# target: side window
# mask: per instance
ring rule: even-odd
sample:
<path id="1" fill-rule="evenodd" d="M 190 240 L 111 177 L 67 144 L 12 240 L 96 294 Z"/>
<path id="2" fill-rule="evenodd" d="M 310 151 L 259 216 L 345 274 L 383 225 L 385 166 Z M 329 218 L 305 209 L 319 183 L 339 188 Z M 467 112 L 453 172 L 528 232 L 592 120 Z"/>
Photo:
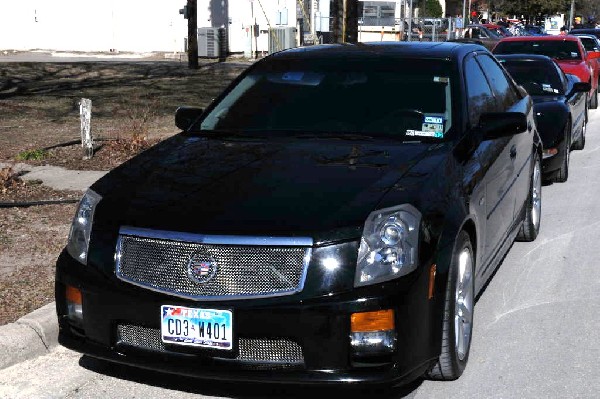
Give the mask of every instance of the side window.
<path id="1" fill-rule="evenodd" d="M 469 57 L 465 63 L 464 69 L 467 92 L 468 109 L 470 126 L 476 126 L 479 122 L 480 114 L 487 112 L 492 112 L 496 110 L 495 100 L 490 87 L 484 74 L 474 57 Z"/>
<path id="2" fill-rule="evenodd" d="M 554 64 L 554 68 L 555 68 L 557 72 L 559 77 L 560 77 L 560 81 L 562 86 L 562 90 L 561 91 L 566 94 L 566 92 L 568 84 L 567 79 L 564 73 L 560 68 L 558 65 Z"/>
<path id="3" fill-rule="evenodd" d="M 490 84 L 498 102 L 499 111 L 506 111 L 520 99 L 520 96 L 509 80 L 507 78 L 504 71 L 502 69 L 489 55 L 478 55 L 477 59 L 489 80 Z"/>

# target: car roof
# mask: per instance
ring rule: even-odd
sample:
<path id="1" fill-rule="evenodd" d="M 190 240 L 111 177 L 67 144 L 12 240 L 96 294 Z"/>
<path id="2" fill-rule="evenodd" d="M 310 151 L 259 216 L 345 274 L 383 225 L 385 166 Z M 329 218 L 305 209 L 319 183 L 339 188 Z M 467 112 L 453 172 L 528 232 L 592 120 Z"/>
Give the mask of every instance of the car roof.
<path id="1" fill-rule="evenodd" d="M 579 37 L 572 35 L 548 35 L 546 36 L 518 36 L 506 37 L 500 40 L 501 42 L 524 41 L 579 41 Z"/>
<path id="2" fill-rule="evenodd" d="M 600 33 L 600 29 L 598 28 L 575 28 L 570 31 L 571 32 L 575 32 L 580 33 L 578 32 L 585 33 L 592 33 L 592 34 L 596 33 Z"/>
<path id="3" fill-rule="evenodd" d="M 300 58 L 304 59 L 317 58 L 338 58 L 342 59 L 350 56 L 353 58 L 371 58 L 374 56 L 394 58 L 444 59 L 450 59 L 454 60 L 463 58 L 468 53 L 474 51 L 489 51 L 479 44 L 473 44 L 454 42 L 365 42 L 367 43 L 349 44 L 329 44 L 301 47 L 285 50 L 273 54 L 268 58 L 275 59 L 295 59 Z"/>

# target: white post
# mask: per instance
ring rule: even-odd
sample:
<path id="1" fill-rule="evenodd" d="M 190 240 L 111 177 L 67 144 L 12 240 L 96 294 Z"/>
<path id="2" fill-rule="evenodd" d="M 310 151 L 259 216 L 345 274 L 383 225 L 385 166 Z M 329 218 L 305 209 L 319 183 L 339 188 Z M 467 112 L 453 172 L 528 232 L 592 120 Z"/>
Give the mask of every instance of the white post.
<path id="1" fill-rule="evenodd" d="M 82 98 L 79 103 L 80 107 L 81 134 L 81 138 L 83 151 L 83 159 L 90 159 L 93 155 L 93 138 L 91 132 L 91 113 L 92 103 L 91 99 Z"/>

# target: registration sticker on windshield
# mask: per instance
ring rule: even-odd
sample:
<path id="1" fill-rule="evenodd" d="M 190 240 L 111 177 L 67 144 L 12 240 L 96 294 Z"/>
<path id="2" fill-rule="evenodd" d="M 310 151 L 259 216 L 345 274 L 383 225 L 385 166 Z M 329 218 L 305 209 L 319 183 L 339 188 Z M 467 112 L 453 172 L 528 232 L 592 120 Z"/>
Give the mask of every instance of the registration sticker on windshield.
<path id="1" fill-rule="evenodd" d="M 558 93 L 558 90 L 553 88 L 552 88 L 550 84 L 542 84 L 542 90 L 545 92 L 554 93 Z"/>
<path id="2" fill-rule="evenodd" d="M 439 138 L 443 138 L 443 132 L 439 131 L 428 131 L 410 130 L 406 130 L 406 136 L 430 137 Z"/>
<path id="3" fill-rule="evenodd" d="M 437 116 L 425 116 L 421 128 L 421 132 L 425 132 L 432 133 L 430 132 L 439 133 L 439 136 L 430 136 L 433 137 L 443 137 L 444 127 L 444 121 L 443 117 Z"/>

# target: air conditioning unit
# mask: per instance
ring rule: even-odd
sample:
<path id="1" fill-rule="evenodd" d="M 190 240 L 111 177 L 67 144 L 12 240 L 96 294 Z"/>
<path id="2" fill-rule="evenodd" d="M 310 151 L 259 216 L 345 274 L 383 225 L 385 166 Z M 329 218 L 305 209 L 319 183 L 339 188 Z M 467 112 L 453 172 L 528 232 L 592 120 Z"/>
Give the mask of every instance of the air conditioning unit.
<path id="1" fill-rule="evenodd" d="M 197 37 L 198 45 L 198 57 L 213 57 L 215 58 L 220 56 L 219 33 L 219 28 L 207 27 L 198 28 L 198 33 Z"/>
<path id="2" fill-rule="evenodd" d="M 269 53 L 272 53 L 286 49 L 293 48 L 297 46 L 296 41 L 296 27 L 289 27 L 275 27 L 269 29 Z"/>

